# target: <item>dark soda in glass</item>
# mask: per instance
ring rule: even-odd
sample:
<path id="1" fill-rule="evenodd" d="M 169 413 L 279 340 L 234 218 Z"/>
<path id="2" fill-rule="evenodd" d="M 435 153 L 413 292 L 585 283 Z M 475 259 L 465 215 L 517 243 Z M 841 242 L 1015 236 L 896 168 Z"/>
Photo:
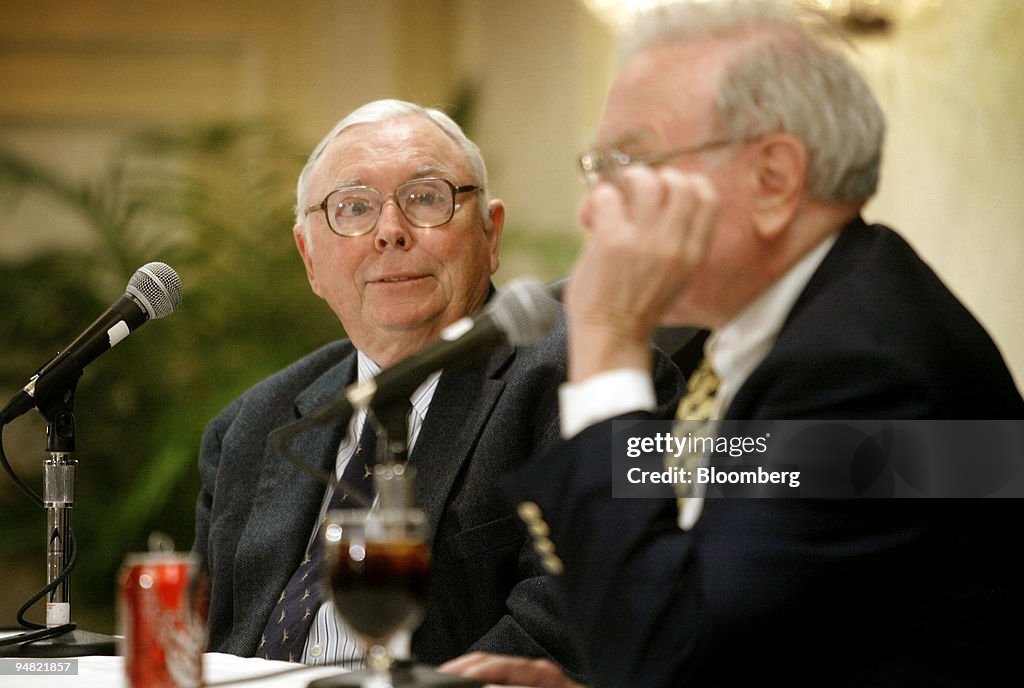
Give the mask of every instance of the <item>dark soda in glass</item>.
<path id="1" fill-rule="evenodd" d="M 392 541 L 343 541 L 329 545 L 336 548 L 337 557 L 330 557 L 329 581 L 336 611 L 354 630 L 370 643 L 383 643 L 397 630 L 415 623 L 421 613 L 426 593 L 430 554 L 429 547 L 425 542 L 414 540 L 396 540 Z"/>

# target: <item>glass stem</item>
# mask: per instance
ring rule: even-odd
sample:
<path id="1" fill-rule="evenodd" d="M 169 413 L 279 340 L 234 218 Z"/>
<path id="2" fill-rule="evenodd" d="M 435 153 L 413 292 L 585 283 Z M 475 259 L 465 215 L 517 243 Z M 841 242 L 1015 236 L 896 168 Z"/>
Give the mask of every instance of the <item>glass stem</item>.
<path id="1" fill-rule="evenodd" d="M 392 657 L 386 646 L 375 644 L 370 646 L 366 656 L 366 663 L 372 674 L 368 681 L 364 685 L 368 688 L 392 688 L 390 669 L 392 662 Z"/>

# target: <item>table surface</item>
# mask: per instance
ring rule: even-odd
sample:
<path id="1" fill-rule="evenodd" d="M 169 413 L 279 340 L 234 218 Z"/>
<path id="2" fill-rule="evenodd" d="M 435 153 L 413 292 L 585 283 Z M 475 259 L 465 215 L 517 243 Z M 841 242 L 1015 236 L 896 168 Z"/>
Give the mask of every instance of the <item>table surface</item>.
<path id="1" fill-rule="evenodd" d="M 206 653 L 203 657 L 204 685 L 216 688 L 213 684 L 223 681 L 236 681 L 250 677 L 254 680 L 229 684 L 247 688 L 303 688 L 314 679 L 335 675 L 345 670 L 334 667 L 308 667 L 285 662 L 266 660 L 258 658 L 246 658 L 220 653 Z M 119 656 L 87 656 L 78 658 L 78 675 L 46 675 L 12 674 L 0 675 L 0 687 L 5 688 L 60 688 L 64 687 L 85 688 L 127 688 L 127 682 L 124 676 L 124 659 Z M 17 661 L 68 661 L 68 658 L 43 659 L 17 658 Z"/>
<path id="2" fill-rule="evenodd" d="M 203 688 L 218 688 L 217 683 L 230 682 L 223 688 L 304 688 L 313 680 L 343 673 L 347 670 L 337 667 L 316 667 L 259 658 L 245 658 L 223 653 L 204 653 L 203 658 Z M 0 674 L 0 688 L 129 688 L 124 673 L 124 658 L 120 656 L 84 656 L 76 658 L 3 658 L 6 662 L 65 662 L 71 659 L 77 660 L 79 672 L 75 675 Z M 489 685 L 483 688 L 507 688 Z"/>

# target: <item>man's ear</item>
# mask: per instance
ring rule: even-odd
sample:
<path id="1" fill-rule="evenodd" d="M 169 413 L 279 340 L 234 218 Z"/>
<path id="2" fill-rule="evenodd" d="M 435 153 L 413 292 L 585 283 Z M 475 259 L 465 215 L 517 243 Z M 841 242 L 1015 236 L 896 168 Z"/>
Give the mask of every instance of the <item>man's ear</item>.
<path id="1" fill-rule="evenodd" d="M 309 283 L 313 292 L 321 297 L 314 269 L 312 255 L 312 248 L 309 240 L 301 224 L 296 224 L 293 228 L 293 235 L 299 252 L 305 267 Z"/>
<path id="2" fill-rule="evenodd" d="M 490 270 L 492 275 L 496 272 L 500 264 L 500 249 L 501 239 L 505 215 L 505 209 L 502 201 L 498 199 L 492 199 L 488 205 L 488 221 L 485 223 L 484 230 L 488 240 L 490 256 Z"/>
<path id="3" fill-rule="evenodd" d="M 805 189 L 807 165 L 807 151 L 800 140 L 788 133 L 769 134 L 755 141 L 754 174 L 755 191 L 753 207 L 753 214 L 756 231 L 762 239 L 771 240 L 780 236 L 792 223 L 795 217 Z"/>

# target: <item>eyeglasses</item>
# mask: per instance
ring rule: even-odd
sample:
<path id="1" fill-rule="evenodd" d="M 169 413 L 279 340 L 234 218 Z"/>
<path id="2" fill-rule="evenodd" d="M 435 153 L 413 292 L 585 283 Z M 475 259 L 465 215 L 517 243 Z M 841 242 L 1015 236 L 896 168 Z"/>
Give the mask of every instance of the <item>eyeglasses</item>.
<path id="1" fill-rule="evenodd" d="M 640 163 L 650 165 L 656 165 L 674 157 L 696 153 L 739 142 L 734 139 L 714 139 L 698 145 L 677 149 L 662 153 L 645 156 L 632 156 L 615 149 L 602 150 L 598 149 L 584 153 L 578 158 L 578 165 L 587 185 L 593 186 L 603 179 L 610 179 L 622 168 L 632 164 Z"/>
<path id="2" fill-rule="evenodd" d="M 386 201 L 393 198 L 398 208 L 411 225 L 422 228 L 432 228 L 446 224 L 451 220 L 456 209 L 455 198 L 458 194 L 480 190 L 478 185 L 455 186 L 447 180 L 438 178 L 423 178 L 400 184 L 391 195 L 385 196 L 375 189 L 367 186 L 348 186 L 331 191 L 321 203 L 305 208 L 306 216 L 317 210 L 322 210 L 332 231 L 339 236 L 356 237 L 368 233 L 376 226 Z"/>

